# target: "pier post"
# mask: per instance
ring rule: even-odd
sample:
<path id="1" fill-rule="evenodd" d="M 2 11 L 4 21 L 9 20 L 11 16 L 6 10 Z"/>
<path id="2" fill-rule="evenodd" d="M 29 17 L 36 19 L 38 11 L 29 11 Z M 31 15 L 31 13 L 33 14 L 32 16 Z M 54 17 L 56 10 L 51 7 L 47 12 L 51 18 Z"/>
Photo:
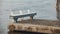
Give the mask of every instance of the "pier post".
<path id="1" fill-rule="evenodd" d="M 56 5 L 57 16 L 57 20 L 58 18 L 60 21 L 60 15 L 59 6 L 59 2 L 60 0 L 57 0 Z"/>

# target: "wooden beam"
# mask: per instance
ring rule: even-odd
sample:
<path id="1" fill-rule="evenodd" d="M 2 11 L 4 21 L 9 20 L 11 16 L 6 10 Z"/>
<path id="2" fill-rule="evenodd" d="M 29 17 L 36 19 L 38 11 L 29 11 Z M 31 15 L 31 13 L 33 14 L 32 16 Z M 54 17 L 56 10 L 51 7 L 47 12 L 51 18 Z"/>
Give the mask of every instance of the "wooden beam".
<path id="1" fill-rule="evenodd" d="M 59 0 L 57 0 L 56 5 L 57 17 L 59 20 Z"/>

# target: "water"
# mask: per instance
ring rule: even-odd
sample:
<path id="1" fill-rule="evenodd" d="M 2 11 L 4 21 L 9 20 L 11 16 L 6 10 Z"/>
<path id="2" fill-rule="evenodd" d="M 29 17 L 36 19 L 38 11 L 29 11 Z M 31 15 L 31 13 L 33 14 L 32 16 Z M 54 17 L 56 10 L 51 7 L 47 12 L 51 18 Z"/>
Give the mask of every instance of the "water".
<path id="1" fill-rule="evenodd" d="M 0 0 L 0 33 L 3 34 L 7 34 L 8 30 L 7 31 L 7 27 L 9 23 L 9 18 L 10 10 L 11 8 L 13 12 L 17 12 L 17 14 L 19 10 L 21 10 L 25 11 L 29 9 L 29 10 L 37 13 L 37 14 L 34 18 L 38 19 L 42 19 L 53 20 L 57 20 L 56 15 L 56 7 L 55 9 L 56 5 L 55 7 L 56 1 L 57 0 Z"/>

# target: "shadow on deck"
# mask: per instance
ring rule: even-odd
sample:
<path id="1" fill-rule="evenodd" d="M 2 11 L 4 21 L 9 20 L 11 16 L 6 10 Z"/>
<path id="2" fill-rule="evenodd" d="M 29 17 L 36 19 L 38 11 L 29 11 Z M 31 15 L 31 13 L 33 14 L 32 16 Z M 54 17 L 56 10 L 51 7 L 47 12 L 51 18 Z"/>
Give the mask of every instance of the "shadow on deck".
<path id="1" fill-rule="evenodd" d="M 57 20 L 54 21 L 50 20 L 43 20 L 37 19 L 29 20 L 30 19 L 26 20 L 18 21 L 18 23 L 22 23 L 25 24 L 23 23 L 27 24 L 25 23 L 30 24 L 42 25 L 53 26 L 60 27 L 60 21 L 59 20 L 55 21 Z"/>

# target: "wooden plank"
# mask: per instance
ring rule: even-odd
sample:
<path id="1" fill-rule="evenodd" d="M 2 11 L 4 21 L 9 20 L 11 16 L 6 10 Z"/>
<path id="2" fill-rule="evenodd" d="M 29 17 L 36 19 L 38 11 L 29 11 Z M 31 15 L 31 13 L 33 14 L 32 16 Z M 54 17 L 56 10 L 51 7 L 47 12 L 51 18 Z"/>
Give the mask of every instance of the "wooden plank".
<path id="1" fill-rule="evenodd" d="M 27 24 L 14 24 L 15 28 L 15 30 L 23 30 L 27 31 L 36 32 L 47 33 L 52 33 L 50 29 L 52 28 L 48 26 L 37 25 Z M 11 27 L 10 30 L 12 30 Z M 11 26 L 10 24 L 9 26 Z"/>
<path id="2" fill-rule="evenodd" d="M 41 25 L 37 25 L 27 24 L 21 24 L 21 23 L 19 25 L 17 24 L 18 25 L 17 28 L 18 26 L 21 27 L 19 26 L 23 27 L 19 30 L 31 31 L 32 32 L 37 32 L 48 33 L 52 33 L 60 30 L 60 27 L 48 26 Z M 19 28 L 15 29 L 18 30 L 18 29 Z M 16 25 L 16 24 L 15 23 L 15 25 Z"/>

